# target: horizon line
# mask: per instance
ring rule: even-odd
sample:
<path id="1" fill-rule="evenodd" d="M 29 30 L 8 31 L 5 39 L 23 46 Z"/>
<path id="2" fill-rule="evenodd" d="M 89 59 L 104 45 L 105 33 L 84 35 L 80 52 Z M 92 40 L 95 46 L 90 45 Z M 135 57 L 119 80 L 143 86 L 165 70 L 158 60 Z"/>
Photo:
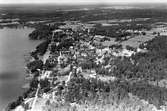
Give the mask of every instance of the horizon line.
<path id="1" fill-rule="evenodd" d="M 0 5 L 46 5 L 44 4 L 51 5 L 122 5 L 135 4 L 133 5 L 138 4 L 158 4 L 156 5 L 160 4 L 164 4 L 163 5 L 167 4 L 167 2 L 151 2 L 147 1 L 149 2 L 107 2 L 109 3 L 105 2 L 78 2 L 76 3 L 72 2 L 74 3 L 66 2 L 60 2 L 62 3 L 58 2 L 45 2 L 41 3 L 43 2 L 39 3 L 37 2 L 32 2 L 18 3 L 12 3 L 14 2 L 8 3 L 0 3 Z"/>

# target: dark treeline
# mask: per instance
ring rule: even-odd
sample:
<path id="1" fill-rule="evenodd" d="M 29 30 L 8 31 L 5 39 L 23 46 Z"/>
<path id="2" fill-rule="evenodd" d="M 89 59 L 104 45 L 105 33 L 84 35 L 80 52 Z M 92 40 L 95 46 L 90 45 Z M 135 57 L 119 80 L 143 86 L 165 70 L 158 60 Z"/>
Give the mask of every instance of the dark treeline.
<path id="1" fill-rule="evenodd" d="M 99 35 L 108 36 L 114 38 L 116 38 L 116 40 L 121 40 L 122 36 L 123 37 L 131 36 L 133 34 L 131 33 L 126 31 L 128 30 L 133 30 L 131 31 L 139 30 L 137 31 L 146 30 L 150 30 L 151 28 L 151 26 L 149 24 L 145 23 L 144 23 L 140 25 L 136 25 L 139 23 L 134 22 L 136 23 L 132 22 L 127 22 L 129 23 L 119 23 L 119 25 L 107 26 L 102 26 L 101 24 L 97 24 L 93 27 L 95 27 L 91 32 L 92 34 Z M 144 35 L 144 32 L 143 33 Z"/>
<path id="2" fill-rule="evenodd" d="M 29 21 L 38 21 L 43 20 L 41 21 L 48 20 L 62 21 L 69 20 L 79 20 L 83 22 L 98 20 L 102 20 L 107 19 L 105 20 L 112 19 L 117 19 L 142 18 L 155 18 L 153 19 L 159 18 L 157 19 L 161 18 L 162 19 L 167 17 L 167 10 L 165 9 L 132 9 L 128 10 L 118 9 L 101 9 L 95 8 L 97 9 L 89 10 L 85 10 L 61 11 L 57 10 L 43 11 L 35 10 L 31 11 L 25 11 L 14 9 L 16 10 L 7 10 L 8 14 L 1 17 L 4 18 L 18 18 L 21 20 L 18 22 L 23 23 L 25 23 Z"/>
<path id="3" fill-rule="evenodd" d="M 31 33 L 29 34 L 29 38 L 33 40 L 50 39 L 48 38 L 51 37 L 52 33 L 52 31 L 58 27 L 57 25 L 46 25 L 38 24 L 35 28 L 35 30 Z"/>
<path id="4" fill-rule="evenodd" d="M 151 104 L 154 104 L 157 108 L 161 108 L 159 107 L 165 103 L 163 102 L 167 100 L 167 91 L 165 88 L 161 88 L 156 86 L 150 85 L 143 81 L 138 82 L 131 84 L 127 81 L 123 81 L 119 80 L 112 82 L 103 82 L 96 79 L 86 79 L 82 77 L 78 77 L 80 78 L 73 78 L 68 85 L 68 89 L 66 94 L 65 97 L 66 101 L 74 102 L 78 102 L 81 103 L 85 101 L 94 100 L 97 102 L 100 96 L 101 95 L 105 95 L 105 98 L 102 99 L 110 98 L 112 94 L 113 96 L 114 94 L 114 101 L 118 102 L 118 103 L 123 99 L 128 97 L 128 93 L 132 93 L 132 94 L 137 96 L 141 99 L 143 99 L 147 101 Z"/>

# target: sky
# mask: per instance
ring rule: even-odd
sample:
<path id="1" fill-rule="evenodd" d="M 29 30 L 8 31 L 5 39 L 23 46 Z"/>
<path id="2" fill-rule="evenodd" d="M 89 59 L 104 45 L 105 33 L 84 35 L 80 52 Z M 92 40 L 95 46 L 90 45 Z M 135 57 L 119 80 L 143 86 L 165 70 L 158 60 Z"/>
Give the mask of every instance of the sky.
<path id="1" fill-rule="evenodd" d="M 103 3 L 148 3 L 146 2 L 155 3 L 167 3 L 167 0 L 0 0 L 0 4 L 6 4 L 13 3 L 11 4 L 16 3 L 16 4 L 21 3 L 49 3 L 64 4 L 88 4 Z"/>

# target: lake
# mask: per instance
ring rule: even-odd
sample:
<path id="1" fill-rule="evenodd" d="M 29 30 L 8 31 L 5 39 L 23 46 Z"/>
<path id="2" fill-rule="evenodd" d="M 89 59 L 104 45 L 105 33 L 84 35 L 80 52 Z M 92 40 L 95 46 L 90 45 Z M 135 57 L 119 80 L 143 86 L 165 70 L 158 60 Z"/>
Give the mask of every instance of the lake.
<path id="1" fill-rule="evenodd" d="M 3 28 L 5 29 L 0 29 L 0 109 L 4 109 L 8 103 L 9 103 L 15 100 L 18 96 L 22 95 L 23 91 L 22 86 L 26 83 L 25 78 L 26 73 L 24 67 L 25 66 L 24 55 L 32 50 L 36 47 L 36 45 L 40 43 L 40 41 L 35 41 L 29 40 L 28 35 L 34 29 L 30 28 L 19 28 L 15 29 L 7 28 Z"/>

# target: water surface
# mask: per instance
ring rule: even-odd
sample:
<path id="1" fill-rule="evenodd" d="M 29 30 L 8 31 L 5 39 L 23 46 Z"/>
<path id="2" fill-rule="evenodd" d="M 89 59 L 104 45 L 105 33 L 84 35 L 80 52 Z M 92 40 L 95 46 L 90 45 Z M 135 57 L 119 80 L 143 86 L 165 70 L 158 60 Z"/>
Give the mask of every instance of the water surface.
<path id="1" fill-rule="evenodd" d="M 0 109 L 4 109 L 6 105 L 10 102 L 14 100 L 23 93 L 22 85 L 25 83 L 25 73 L 26 75 L 24 68 L 25 63 L 24 58 L 24 54 L 28 53 L 30 51 L 35 48 L 35 46 L 41 41 L 33 41 L 28 39 L 28 34 L 34 29 L 28 28 L 15 29 L 3 28 L 5 29 L 0 29 Z"/>

